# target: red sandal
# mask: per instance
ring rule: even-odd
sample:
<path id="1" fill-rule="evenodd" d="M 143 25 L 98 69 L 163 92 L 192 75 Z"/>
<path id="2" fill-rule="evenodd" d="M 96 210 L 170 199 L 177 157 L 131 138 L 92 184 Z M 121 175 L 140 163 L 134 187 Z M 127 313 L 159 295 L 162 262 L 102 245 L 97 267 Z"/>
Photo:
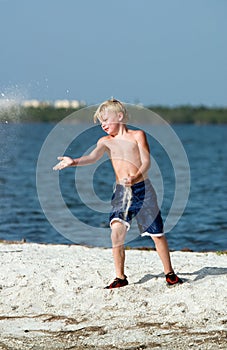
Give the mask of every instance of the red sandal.
<path id="1" fill-rule="evenodd" d="M 167 284 L 171 286 L 177 284 L 181 284 L 184 282 L 173 272 L 171 272 L 165 275 Z"/>
<path id="2" fill-rule="evenodd" d="M 127 277 L 126 275 L 124 279 L 119 279 L 121 278 L 116 277 L 112 283 L 108 286 L 107 286 L 103 289 L 109 289 L 118 288 L 128 285 L 128 282 Z"/>

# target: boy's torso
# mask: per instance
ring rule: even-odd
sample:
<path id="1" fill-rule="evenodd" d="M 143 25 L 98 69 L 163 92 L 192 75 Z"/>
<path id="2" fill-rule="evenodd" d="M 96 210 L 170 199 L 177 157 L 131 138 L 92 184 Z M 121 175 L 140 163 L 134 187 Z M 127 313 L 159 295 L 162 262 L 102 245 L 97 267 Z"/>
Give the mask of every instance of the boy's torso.
<path id="1" fill-rule="evenodd" d="M 135 137 L 135 130 L 129 130 L 125 135 L 114 137 L 109 136 L 105 137 L 105 145 L 107 149 L 107 152 L 112 163 L 116 177 L 116 182 L 121 183 L 123 179 L 129 176 L 134 176 L 137 172 L 141 165 L 141 157 L 139 147 Z M 141 175 L 137 182 L 143 181 L 144 177 Z"/>

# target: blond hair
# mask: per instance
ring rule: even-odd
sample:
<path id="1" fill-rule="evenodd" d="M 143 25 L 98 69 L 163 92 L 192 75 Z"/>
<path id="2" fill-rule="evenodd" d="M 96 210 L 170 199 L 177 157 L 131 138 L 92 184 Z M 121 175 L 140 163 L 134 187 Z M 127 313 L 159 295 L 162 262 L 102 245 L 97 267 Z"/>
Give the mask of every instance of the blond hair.
<path id="1" fill-rule="evenodd" d="M 128 114 L 127 110 L 123 104 L 119 101 L 113 98 L 111 99 L 106 101 L 101 104 L 100 105 L 96 111 L 94 115 L 94 121 L 96 124 L 97 120 L 101 120 L 102 118 L 103 113 L 108 110 L 115 111 L 113 112 L 119 113 L 119 112 L 123 113 L 123 117 L 122 122 L 126 123 L 128 120 Z"/>

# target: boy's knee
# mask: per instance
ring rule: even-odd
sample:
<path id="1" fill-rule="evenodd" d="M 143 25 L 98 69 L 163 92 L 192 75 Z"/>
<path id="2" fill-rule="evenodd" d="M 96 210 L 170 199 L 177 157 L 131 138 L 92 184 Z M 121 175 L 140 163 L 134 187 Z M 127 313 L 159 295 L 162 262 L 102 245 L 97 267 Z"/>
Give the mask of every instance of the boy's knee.
<path id="1" fill-rule="evenodd" d="M 151 237 L 154 242 L 154 243 L 164 241 L 166 240 L 165 235 L 159 236 L 153 236 L 155 235 L 151 236 Z"/>
<path id="2" fill-rule="evenodd" d="M 124 244 L 124 241 L 126 233 L 126 228 L 124 224 L 117 221 L 114 221 L 111 226 L 112 231 L 111 234 L 111 238 L 113 245 L 120 245 Z"/>
<path id="3" fill-rule="evenodd" d="M 123 225 L 125 224 L 117 220 L 114 220 L 111 224 L 112 233 L 113 233 L 117 232 L 115 233 L 125 234 L 127 229 L 125 225 Z"/>

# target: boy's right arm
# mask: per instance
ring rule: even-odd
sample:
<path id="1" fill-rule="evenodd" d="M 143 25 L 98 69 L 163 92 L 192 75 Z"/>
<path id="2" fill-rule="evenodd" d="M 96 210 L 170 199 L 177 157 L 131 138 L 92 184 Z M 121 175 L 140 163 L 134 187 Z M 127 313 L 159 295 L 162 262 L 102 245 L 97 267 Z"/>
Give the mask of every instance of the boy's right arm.
<path id="1" fill-rule="evenodd" d="M 106 148 L 105 144 L 102 139 L 100 139 L 97 144 L 96 148 L 88 155 L 80 157 L 80 158 L 73 159 L 69 157 L 65 156 L 56 158 L 61 161 L 53 167 L 53 170 L 61 170 L 68 167 L 77 166 L 82 166 L 94 163 L 100 159 L 104 154 L 106 150 Z"/>

